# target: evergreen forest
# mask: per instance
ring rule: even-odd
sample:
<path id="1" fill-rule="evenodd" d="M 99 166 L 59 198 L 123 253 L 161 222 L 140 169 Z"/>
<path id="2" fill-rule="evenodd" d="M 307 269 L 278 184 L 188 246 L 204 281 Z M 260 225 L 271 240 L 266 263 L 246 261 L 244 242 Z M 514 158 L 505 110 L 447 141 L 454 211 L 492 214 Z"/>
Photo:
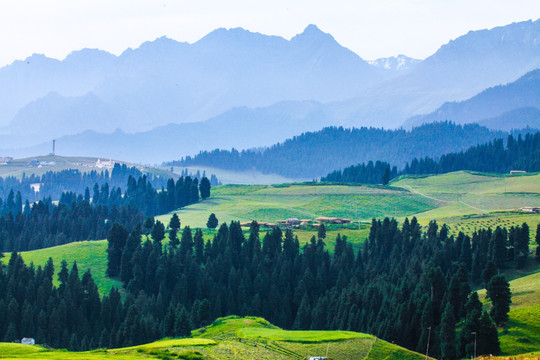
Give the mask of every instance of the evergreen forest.
<path id="1" fill-rule="evenodd" d="M 74 350 L 126 346 L 148 342 L 167 336 L 188 336 L 192 329 L 210 324 L 216 317 L 231 314 L 261 316 L 286 329 L 345 329 L 370 333 L 422 353 L 429 342 L 430 355 L 450 359 L 472 355 L 472 331 L 483 335 L 477 339 L 477 354 L 497 354 L 500 350 L 496 327 L 506 321 L 511 298 L 508 283 L 499 271 L 508 267 L 523 266 L 528 252 L 529 230 L 527 224 L 509 229 L 480 229 L 470 236 L 460 233 L 457 237 L 449 236 L 446 226 L 439 227 L 434 220 L 424 232 L 414 217 L 399 226 L 394 219 L 372 220 L 370 233 L 362 249 L 355 253 L 347 238 L 338 235 L 332 253 L 326 248 L 324 234 L 301 247 L 297 238 L 289 228 L 284 233 L 278 228 L 268 231 L 260 240 L 258 223 L 253 222 L 248 237 L 244 236 L 238 222 L 222 224 L 212 240 L 204 241 L 201 231 L 185 227 L 178 241 L 164 245 L 159 237 L 154 242 L 144 238 L 141 224 L 130 230 L 116 222 L 108 233 L 108 275 L 120 278 L 124 286 L 125 301 L 116 288 L 101 300 L 89 270 L 79 278 L 77 265 L 60 264 L 59 288 L 52 286 L 54 265 L 51 259 L 43 268 L 25 265 L 16 252 L 12 253 L 7 267 L 0 267 L 0 333 L 6 342 L 28 333 L 35 333 L 42 343 Z M 470 289 L 481 284 L 487 286 L 488 294 L 497 305 L 489 312 L 483 310 L 477 294 Z"/>

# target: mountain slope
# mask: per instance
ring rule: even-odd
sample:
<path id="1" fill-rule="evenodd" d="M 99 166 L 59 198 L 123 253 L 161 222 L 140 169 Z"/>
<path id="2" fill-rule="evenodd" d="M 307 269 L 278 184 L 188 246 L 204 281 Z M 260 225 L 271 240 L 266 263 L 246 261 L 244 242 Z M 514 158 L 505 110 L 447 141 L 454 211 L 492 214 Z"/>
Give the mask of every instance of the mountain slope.
<path id="1" fill-rule="evenodd" d="M 400 130 L 388 130 L 372 128 L 348 129 L 332 127 L 315 132 L 307 132 L 263 150 L 249 150 L 241 152 L 216 150 L 201 153 L 194 157 L 187 157 L 170 165 L 179 166 L 205 166 L 241 170 L 254 168 L 265 173 L 272 173 L 290 177 L 313 178 L 322 176 L 333 170 L 364 162 L 380 160 L 389 162 L 399 167 L 403 166 L 414 157 L 437 156 L 450 152 L 460 151 L 476 144 L 486 142 L 492 139 L 505 136 L 503 132 L 495 132 L 475 124 L 461 126 L 445 122 L 429 124 L 415 128 L 410 131 Z"/>
<path id="2" fill-rule="evenodd" d="M 412 126 L 439 121 L 444 121 L 448 120 L 459 124 L 476 122 L 480 121 L 484 124 L 489 127 L 490 121 L 484 119 L 494 118 L 514 110 L 527 107 L 534 108 L 538 111 L 540 107 L 540 68 L 526 74 L 514 82 L 505 85 L 501 85 L 486 89 L 473 97 L 467 100 L 459 102 L 447 102 L 435 111 L 427 115 L 422 115 L 413 117 L 406 121 L 406 126 Z M 529 111 L 525 113 L 519 111 L 504 115 L 506 119 L 511 116 L 529 116 L 533 121 L 536 117 Z M 526 125 L 540 127 L 540 122 L 535 123 L 526 123 Z M 501 120 L 491 120 L 499 123 L 499 129 Z"/>
<path id="3" fill-rule="evenodd" d="M 163 124 L 205 120 L 237 106 L 267 106 L 283 100 L 313 100 L 326 102 L 345 99 L 358 95 L 360 91 L 385 78 L 385 72 L 370 65 L 353 52 L 339 45 L 333 37 L 312 25 L 289 41 L 280 37 L 263 35 L 242 29 L 218 29 L 193 44 L 182 43 L 163 37 L 143 44 L 137 49 L 128 49 L 118 57 L 102 52 L 85 49 L 68 56 L 63 62 L 36 55 L 0 69 L 0 96 L 0 120 L 0 124 L 11 124 L 4 132 L 15 133 L 21 124 L 30 124 L 34 135 L 47 127 L 62 130 L 62 119 L 67 117 L 63 108 L 69 108 L 85 116 L 78 119 L 60 135 L 73 134 L 89 129 L 110 132 L 117 127 L 130 132 L 147 130 Z M 82 104 L 78 97 L 91 92 L 102 102 L 96 108 Z M 101 108 L 107 108 L 115 121 L 95 124 L 88 120 L 102 117 Z M 47 96 L 56 91 L 62 98 Z M 18 87 L 11 88 L 15 81 Z"/>
<path id="4" fill-rule="evenodd" d="M 410 72 L 372 88 L 360 97 L 344 102 L 333 104 L 332 107 L 343 112 L 343 124 L 356 126 L 376 124 L 387 127 L 396 127 L 412 116 L 432 112 L 445 102 L 465 100 L 487 88 L 514 81 L 526 73 L 540 67 L 540 20 L 515 23 L 486 30 L 472 31 L 444 45 L 434 54 L 415 66 Z"/>
<path id="5" fill-rule="evenodd" d="M 147 131 L 131 134 L 118 130 L 110 134 L 90 130 L 76 135 L 62 137 L 57 140 L 57 152 L 61 154 L 72 154 L 129 159 L 136 162 L 155 163 L 216 147 L 225 148 L 239 147 L 246 148 L 268 146 L 306 130 L 318 130 L 324 126 L 328 117 L 321 103 L 305 101 L 306 102 L 282 102 L 268 107 L 251 109 L 244 107 L 234 108 L 218 116 L 203 122 L 176 124 L 170 124 Z M 0 150 L 15 157 L 23 157 L 50 152 L 50 142 L 48 141 L 37 146 L 33 146 Z M 10 143 L 8 137 L 13 141 L 18 139 L 12 136 L 0 135 L 0 139 L 4 140 L 3 147 Z M 27 146 L 28 142 L 18 141 L 17 146 Z M 55 130 L 44 130 L 44 133 L 50 134 Z"/>

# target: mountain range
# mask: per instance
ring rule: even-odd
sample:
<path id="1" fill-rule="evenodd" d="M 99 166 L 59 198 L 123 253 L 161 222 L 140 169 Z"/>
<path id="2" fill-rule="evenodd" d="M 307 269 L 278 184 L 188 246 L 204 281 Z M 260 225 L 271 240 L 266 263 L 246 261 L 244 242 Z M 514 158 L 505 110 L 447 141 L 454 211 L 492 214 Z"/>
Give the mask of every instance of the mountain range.
<path id="1" fill-rule="evenodd" d="M 412 117 L 406 121 L 405 126 L 410 127 L 426 123 L 449 120 L 459 124 L 477 122 L 496 128 L 507 128 L 540 127 L 540 123 L 536 114 L 540 111 L 540 69 L 529 72 L 514 82 L 489 88 L 481 92 L 468 100 L 459 102 L 447 102 L 435 111 L 429 114 Z M 512 119 L 505 122 L 493 119 L 501 116 Z"/>
<path id="2" fill-rule="evenodd" d="M 196 42 L 189 44 L 162 37 L 116 56 L 100 50 L 88 49 L 73 52 L 62 61 L 36 55 L 0 68 L 0 139 L 5 155 L 23 156 L 48 151 L 50 139 L 57 138 L 58 150 L 71 154 L 122 158 L 133 161 L 157 162 L 215 148 L 250 148 L 270 145 L 305 131 L 317 130 L 330 125 L 353 127 L 368 126 L 394 128 L 442 119 L 430 114 L 435 111 L 446 120 L 443 109 L 455 107 L 488 88 L 521 80 L 524 74 L 540 67 L 540 20 L 516 23 L 487 30 L 472 31 L 442 46 L 435 54 L 421 61 L 401 55 L 368 62 L 340 44 L 330 35 L 311 25 L 290 40 L 251 32 L 243 29 L 217 29 Z M 524 104 L 499 96 L 494 108 L 472 99 L 469 106 L 478 108 L 452 120 L 460 123 L 480 121 L 488 127 L 510 114 L 526 114 L 534 126 L 536 104 Z M 498 91 L 487 91 L 485 97 L 494 96 Z"/>

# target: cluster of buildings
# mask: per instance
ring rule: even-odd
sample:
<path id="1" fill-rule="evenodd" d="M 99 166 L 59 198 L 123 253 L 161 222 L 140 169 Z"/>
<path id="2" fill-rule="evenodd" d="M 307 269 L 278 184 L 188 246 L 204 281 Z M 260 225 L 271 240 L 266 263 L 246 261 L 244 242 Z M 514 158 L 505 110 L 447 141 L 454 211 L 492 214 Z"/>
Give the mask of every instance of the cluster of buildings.
<path id="1" fill-rule="evenodd" d="M 310 219 L 305 219 L 291 218 L 284 220 L 279 220 L 275 223 L 265 222 L 258 222 L 259 226 L 264 227 L 272 228 L 276 227 L 291 228 L 297 228 L 301 226 L 304 227 L 309 226 L 314 227 L 318 227 L 322 224 L 349 224 L 352 222 L 351 219 L 336 217 L 319 217 L 314 220 Z M 244 222 L 239 224 L 243 227 L 249 227 L 251 224 L 251 222 Z"/>

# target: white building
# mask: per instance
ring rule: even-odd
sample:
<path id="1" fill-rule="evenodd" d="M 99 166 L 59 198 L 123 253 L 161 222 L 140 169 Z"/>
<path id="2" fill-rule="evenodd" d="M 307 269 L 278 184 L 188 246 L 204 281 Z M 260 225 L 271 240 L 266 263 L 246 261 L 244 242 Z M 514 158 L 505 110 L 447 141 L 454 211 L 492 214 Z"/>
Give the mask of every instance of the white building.
<path id="1" fill-rule="evenodd" d="M 34 345 L 35 345 L 35 339 L 33 338 L 24 338 L 21 340 L 21 344 Z"/>

